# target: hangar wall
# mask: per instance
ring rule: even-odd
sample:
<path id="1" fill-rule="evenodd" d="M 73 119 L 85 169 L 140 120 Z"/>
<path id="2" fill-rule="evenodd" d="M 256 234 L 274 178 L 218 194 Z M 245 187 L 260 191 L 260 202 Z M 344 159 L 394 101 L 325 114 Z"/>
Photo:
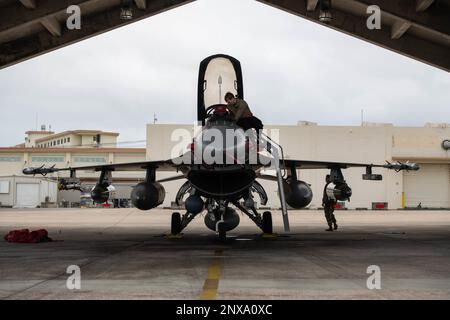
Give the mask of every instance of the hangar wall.
<path id="1" fill-rule="evenodd" d="M 35 208 L 38 206 L 42 206 L 43 203 L 51 203 L 55 204 L 57 200 L 57 183 L 56 181 L 40 177 L 8 176 L 0 176 L 0 205 L 5 207 L 28 208 Z"/>
<path id="2" fill-rule="evenodd" d="M 322 126 L 308 122 L 300 122 L 296 125 L 269 125 L 265 127 L 270 136 L 279 135 L 279 142 L 283 146 L 286 158 L 294 159 L 375 163 L 383 163 L 387 160 L 413 161 L 419 163 L 424 169 L 418 173 L 406 172 L 397 172 L 384 169 L 374 169 L 374 173 L 383 173 L 383 181 L 362 181 L 363 168 L 353 168 L 344 170 L 344 175 L 353 190 L 353 198 L 346 205 L 349 209 L 364 208 L 372 208 L 372 202 L 387 202 L 390 209 L 421 206 L 431 208 L 450 208 L 450 151 L 445 151 L 441 146 L 442 141 L 450 138 L 450 124 L 427 124 L 423 127 L 395 127 L 391 124 L 365 123 L 361 126 Z M 170 158 L 172 147 L 180 141 L 171 141 L 172 133 L 179 128 L 194 132 L 193 125 L 163 124 L 148 124 L 147 129 L 147 159 L 152 160 L 164 160 Z M 311 184 L 314 195 L 310 208 L 320 208 L 325 176 L 328 170 L 299 170 L 298 174 L 301 179 Z M 279 203 L 276 182 L 260 181 L 266 190 L 269 197 L 268 207 L 279 208 Z M 183 181 L 165 182 L 166 194 L 164 206 L 169 206 Z M 173 175 L 173 173 L 158 173 L 158 178 Z"/>

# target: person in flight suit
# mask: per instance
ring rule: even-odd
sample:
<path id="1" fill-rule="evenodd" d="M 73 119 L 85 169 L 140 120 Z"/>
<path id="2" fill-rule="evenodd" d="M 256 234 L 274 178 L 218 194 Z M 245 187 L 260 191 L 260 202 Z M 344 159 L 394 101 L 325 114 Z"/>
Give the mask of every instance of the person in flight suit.
<path id="1" fill-rule="evenodd" d="M 327 223 L 329 227 L 326 231 L 330 231 L 337 230 L 338 227 L 336 219 L 334 213 L 336 202 L 336 200 L 328 197 L 326 190 L 331 181 L 330 175 L 326 175 L 326 184 L 324 188 L 323 195 L 322 204 L 324 208 L 325 217 L 327 221 Z"/>
<path id="2" fill-rule="evenodd" d="M 227 103 L 227 107 L 233 115 L 237 125 L 241 127 L 245 131 L 252 128 L 258 131 L 263 129 L 263 125 L 260 119 L 259 119 L 252 114 L 248 105 L 244 100 L 236 98 L 234 94 L 228 91 L 225 96 L 225 102 Z"/>

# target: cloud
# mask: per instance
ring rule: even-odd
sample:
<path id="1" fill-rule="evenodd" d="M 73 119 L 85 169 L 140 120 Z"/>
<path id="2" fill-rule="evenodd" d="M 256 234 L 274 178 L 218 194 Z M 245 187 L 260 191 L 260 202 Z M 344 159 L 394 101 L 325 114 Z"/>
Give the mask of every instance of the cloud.
<path id="1" fill-rule="evenodd" d="M 441 122 L 450 120 L 450 75 L 445 72 L 257 2 L 249 0 L 201 0 L 64 48 L 0 71 L 0 106 L 2 107 L 0 145 L 12 145 L 23 141 L 23 132 L 36 127 L 36 114 L 39 123 L 52 124 L 53 129 L 59 131 L 71 129 L 97 129 L 119 131 L 121 141 L 145 140 L 145 124 L 152 122 L 154 112 L 161 123 L 192 123 L 196 118 L 196 92 L 198 65 L 204 57 L 217 53 L 227 53 L 240 60 L 243 68 L 245 96 L 255 114 L 268 124 L 294 124 L 299 120 L 308 120 L 329 125 L 358 125 L 360 120 L 360 110 L 365 109 L 366 121 L 390 122 L 397 125 L 420 126 L 425 122 Z"/>

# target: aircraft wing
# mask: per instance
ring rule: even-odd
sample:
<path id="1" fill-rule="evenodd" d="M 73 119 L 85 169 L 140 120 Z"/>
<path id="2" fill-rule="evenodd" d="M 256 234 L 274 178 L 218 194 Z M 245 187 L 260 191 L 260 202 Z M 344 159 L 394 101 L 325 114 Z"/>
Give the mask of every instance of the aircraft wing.
<path id="1" fill-rule="evenodd" d="M 407 163 L 395 162 L 386 162 L 386 164 L 353 163 L 349 162 L 318 161 L 309 160 L 283 159 L 279 161 L 280 169 L 284 170 L 307 169 L 305 170 L 314 169 L 345 169 L 353 167 L 357 167 L 366 168 L 366 174 L 362 175 L 364 180 L 382 180 L 381 175 L 377 174 L 372 174 L 372 168 L 384 168 L 399 171 L 405 170 L 410 171 L 415 171 L 419 170 L 419 166 L 415 163 L 405 162 Z M 257 177 L 261 179 L 277 181 L 277 176 L 263 174 L 258 169 L 257 173 Z M 267 157 L 265 161 L 269 161 Z M 269 166 L 273 168 L 271 163 Z"/>
<path id="2" fill-rule="evenodd" d="M 419 169 L 419 166 L 417 164 L 408 162 L 404 163 L 398 162 L 386 162 L 386 164 L 377 164 L 359 163 L 341 162 L 319 161 L 303 160 L 285 159 L 280 161 L 280 167 L 284 169 L 294 168 L 299 169 L 346 169 L 352 167 L 381 168 L 392 169 L 397 171 L 406 170 L 410 170 L 414 171 Z"/>
<path id="3" fill-rule="evenodd" d="M 183 171 L 183 165 L 176 165 L 177 162 L 172 159 L 167 160 L 153 161 L 134 162 L 124 163 L 110 164 L 106 164 L 90 166 L 73 167 L 61 168 L 49 167 L 25 168 L 23 171 L 24 174 L 29 175 L 34 175 L 38 174 L 42 175 L 46 175 L 50 173 L 62 171 L 136 171 L 145 170 L 148 168 L 154 168 L 160 171 Z"/>

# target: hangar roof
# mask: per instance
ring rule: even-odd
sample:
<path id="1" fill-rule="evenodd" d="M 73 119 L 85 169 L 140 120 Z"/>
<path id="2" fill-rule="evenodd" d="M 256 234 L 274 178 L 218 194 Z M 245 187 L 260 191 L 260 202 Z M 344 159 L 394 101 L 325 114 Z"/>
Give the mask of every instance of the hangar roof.
<path id="1" fill-rule="evenodd" d="M 0 69 L 41 54 L 51 51 L 96 35 L 193 1 L 192 0 L 26 0 L 0 0 Z M 450 72 L 450 0 L 332 0 L 331 12 L 334 19 L 326 25 L 319 21 L 318 0 L 256 0 L 261 2 L 348 34 Z M 82 13 L 83 27 L 79 30 L 68 30 L 65 23 L 68 16 L 66 10 L 69 5 L 79 5 Z M 374 4 L 381 8 L 382 29 L 378 30 L 369 30 L 366 26 L 367 16 L 367 7 Z M 130 4 L 134 12 L 132 20 L 120 20 L 120 12 L 125 2 Z"/>
<path id="2" fill-rule="evenodd" d="M 132 1 L 120 0 L 0 0 L 0 69 L 22 61 L 111 30 L 192 1 L 193 0 L 136 0 Z M 66 20 L 73 12 L 67 13 L 67 8 L 71 5 L 77 5 L 81 8 L 82 26 L 80 30 L 69 30 L 66 25 Z M 119 17 L 124 3 L 130 3 L 133 13 L 133 20 L 123 20 Z"/>
<path id="3" fill-rule="evenodd" d="M 319 0 L 256 0 L 291 13 L 374 44 L 450 72 L 450 0 L 331 0 L 332 6 L 330 11 L 333 18 L 331 22 L 327 24 L 319 21 Z M 381 10 L 381 29 L 368 30 L 367 20 L 371 13 L 367 13 L 368 6 L 377 5 Z"/>

